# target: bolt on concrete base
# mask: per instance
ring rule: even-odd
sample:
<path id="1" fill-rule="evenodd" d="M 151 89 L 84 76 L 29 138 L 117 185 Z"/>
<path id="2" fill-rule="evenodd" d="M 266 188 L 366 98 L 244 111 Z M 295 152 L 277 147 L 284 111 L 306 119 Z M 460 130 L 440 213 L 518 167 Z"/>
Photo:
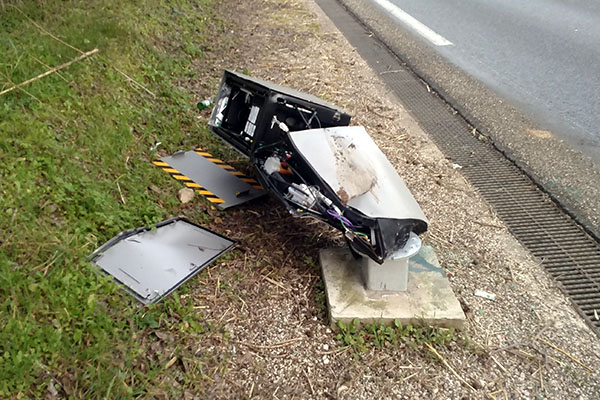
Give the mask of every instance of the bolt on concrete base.
<path id="1" fill-rule="evenodd" d="M 338 321 L 348 323 L 357 318 L 362 323 L 378 322 L 391 324 L 395 319 L 404 324 L 410 323 L 420 325 L 461 328 L 465 321 L 465 315 L 431 247 L 423 246 L 417 255 L 409 259 L 407 291 L 393 291 L 371 290 L 366 288 L 360 259 L 355 260 L 348 248 L 326 249 L 319 252 L 331 324 L 334 328 Z"/>

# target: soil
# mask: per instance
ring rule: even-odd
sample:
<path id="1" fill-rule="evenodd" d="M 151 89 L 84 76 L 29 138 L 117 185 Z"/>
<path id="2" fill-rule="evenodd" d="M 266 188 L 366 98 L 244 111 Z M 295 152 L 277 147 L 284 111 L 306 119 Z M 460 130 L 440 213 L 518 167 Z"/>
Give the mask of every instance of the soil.
<path id="1" fill-rule="evenodd" d="M 353 124 L 364 126 L 401 175 L 431 223 L 423 242 L 434 247 L 468 318 L 459 340 L 438 350 L 453 372 L 425 347 L 416 349 L 400 347 L 370 350 L 360 355 L 341 347 L 329 326 L 324 306 L 318 260 L 319 249 L 345 245 L 340 233 L 319 222 L 291 217 L 273 196 L 221 213 L 205 208 L 215 216 L 210 228 L 239 242 L 235 259 L 223 261 L 201 274 L 191 295 L 209 323 L 225 325 L 230 338 L 196 350 L 203 355 L 227 361 L 225 369 L 208 381 L 201 398 L 306 399 L 415 399 L 419 398 L 446 399 L 535 399 L 596 399 L 600 397 L 599 342 L 537 261 L 525 251 L 453 164 L 443 155 L 341 35 L 310 0 L 225 0 L 218 4 L 228 30 L 215 32 L 215 46 L 194 64 L 200 79 L 188 85 L 202 99 L 214 97 L 223 69 L 233 69 L 319 96 L 353 113 Z M 495 294 L 495 301 L 473 296 L 477 288 Z M 233 154 L 221 154 L 230 162 L 238 162 Z M 453 371 L 473 387 L 462 384 Z M 207 112 L 198 122 L 206 124 Z"/>

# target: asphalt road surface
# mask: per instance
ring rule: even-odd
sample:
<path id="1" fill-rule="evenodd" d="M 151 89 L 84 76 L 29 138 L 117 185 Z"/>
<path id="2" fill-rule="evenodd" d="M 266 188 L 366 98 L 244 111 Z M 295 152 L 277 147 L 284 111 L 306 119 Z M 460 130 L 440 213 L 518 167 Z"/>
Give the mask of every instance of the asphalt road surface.
<path id="1" fill-rule="evenodd" d="M 402 27 L 413 32 L 442 56 L 498 93 L 521 109 L 524 114 L 577 149 L 587 154 L 600 164 L 600 2 L 587 0 L 369 0 L 379 7 L 384 7 Z"/>

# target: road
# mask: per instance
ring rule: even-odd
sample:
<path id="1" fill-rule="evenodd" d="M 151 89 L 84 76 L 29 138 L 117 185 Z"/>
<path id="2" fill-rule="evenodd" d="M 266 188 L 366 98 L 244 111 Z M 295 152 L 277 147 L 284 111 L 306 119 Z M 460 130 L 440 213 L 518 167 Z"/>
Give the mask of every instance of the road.
<path id="1" fill-rule="evenodd" d="M 587 0 L 369 0 L 379 7 L 390 7 L 390 2 L 400 9 L 398 24 L 418 35 L 443 57 L 517 106 L 527 117 L 600 163 L 600 2 Z M 418 21 L 450 43 L 432 41 Z"/>

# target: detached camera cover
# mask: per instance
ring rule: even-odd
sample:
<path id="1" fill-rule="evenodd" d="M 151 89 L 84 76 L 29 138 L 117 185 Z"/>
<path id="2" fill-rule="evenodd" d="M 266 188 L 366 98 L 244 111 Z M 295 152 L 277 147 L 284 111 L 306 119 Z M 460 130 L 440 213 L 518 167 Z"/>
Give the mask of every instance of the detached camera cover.
<path id="1" fill-rule="evenodd" d="M 381 263 L 403 248 L 412 232 L 418 235 L 426 231 L 428 222 L 421 209 L 396 171 L 362 126 L 349 127 L 350 115 L 316 97 L 274 84 L 229 71 L 225 71 L 209 124 L 210 131 L 250 158 L 261 184 L 279 198 L 293 214 L 320 219 L 343 233 L 352 250 Z"/>

